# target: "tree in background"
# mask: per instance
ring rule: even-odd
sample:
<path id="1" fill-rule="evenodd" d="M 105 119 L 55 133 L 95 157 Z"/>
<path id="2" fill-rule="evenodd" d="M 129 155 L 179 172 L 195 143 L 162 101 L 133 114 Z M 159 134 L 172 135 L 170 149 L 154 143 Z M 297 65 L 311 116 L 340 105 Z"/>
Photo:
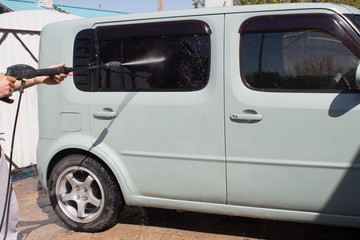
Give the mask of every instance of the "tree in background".
<path id="1" fill-rule="evenodd" d="M 203 7 L 205 6 L 205 0 L 193 0 L 194 9 L 195 8 L 199 8 L 200 6 Z"/>
<path id="2" fill-rule="evenodd" d="M 313 2 L 332 3 L 339 3 L 348 5 L 360 8 L 360 1 L 358 0 L 308 0 L 233 0 L 234 5 L 245 5 L 262 4 L 281 3 L 296 3 Z M 205 6 L 205 0 L 193 0 L 193 4 L 196 8 Z"/>

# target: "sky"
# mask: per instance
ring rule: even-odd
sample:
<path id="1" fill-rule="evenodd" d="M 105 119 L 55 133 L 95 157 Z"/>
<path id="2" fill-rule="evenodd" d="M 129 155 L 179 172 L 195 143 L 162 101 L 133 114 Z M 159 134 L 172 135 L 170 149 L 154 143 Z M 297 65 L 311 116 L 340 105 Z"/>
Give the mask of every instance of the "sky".
<path id="1" fill-rule="evenodd" d="M 104 10 L 111 10 L 130 13 L 151 12 L 158 11 L 158 0 L 61 0 L 62 5 L 81 7 L 91 8 L 98 9 L 100 8 Z M 192 0 L 164 0 L 164 10 L 171 10 L 190 9 L 194 8 Z M 53 4 L 59 4 L 60 0 L 53 0 Z"/>

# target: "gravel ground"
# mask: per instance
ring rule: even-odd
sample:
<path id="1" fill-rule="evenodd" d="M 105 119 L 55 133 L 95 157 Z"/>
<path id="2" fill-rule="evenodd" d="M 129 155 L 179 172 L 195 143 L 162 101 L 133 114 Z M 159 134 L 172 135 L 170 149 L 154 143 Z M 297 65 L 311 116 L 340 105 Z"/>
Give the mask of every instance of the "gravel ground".
<path id="1" fill-rule="evenodd" d="M 198 240 L 202 239 L 207 240 L 272 239 L 279 239 L 283 240 L 296 239 L 318 239 L 343 240 L 359 239 L 360 233 L 360 229 L 334 227 L 318 225 L 284 222 L 206 214 L 155 209 L 146 209 L 134 207 L 126 207 L 118 224 L 106 231 L 98 233 L 83 233 L 75 232 L 66 227 L 57 217 L 50 204 L 46 190 L 42 190 L 36 177 L 33 177 L 14 182 L 14 186 L 20 206 L 19 239 L 39 239 L 43 240 L 52 239 L 59 240 L 67 239 L 75 240 L 92 239 L 153 240 L 175 240 L 194 239 Z"/>

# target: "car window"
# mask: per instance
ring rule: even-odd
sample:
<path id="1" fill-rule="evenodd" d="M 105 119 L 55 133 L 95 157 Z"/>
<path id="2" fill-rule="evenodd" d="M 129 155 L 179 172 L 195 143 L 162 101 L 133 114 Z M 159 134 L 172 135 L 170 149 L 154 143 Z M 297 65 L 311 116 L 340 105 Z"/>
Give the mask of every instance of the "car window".
<path id="1" fill-rule="evenodd" d="M 124 64 L 117 69 L 107 70 L 101 70 L 100 74 L 98 90 L 103 91 L 111 90 L 112 91 L 190 91 L 199 90 L 205 87 L 207 83 L 210 69 L 210 33 L 207 25 L 203 28 L 204 23 L 199 21 L 192 21 L 191 25 L 187 21 L 181 22 L 156 23 L 139 25 L 131 25 L 111 27 L 97 32 L 97 38 L 100 39 L 99 44 L 99 60 L 101 64 L 113 61 L 119 61 Z M 115 37 L 111 32 L 116 33 Z M 124 32 L 122 35 L 118 32 Z M 157 32 L 159 28 L 161 31 Z"/>
<path id="2" fill-rule="evenodd" d="M 243 41 L 243 67 L 245 79 L 249 85 L 255 88 L 286 89 L 357 89 L 355 82 L 355 70 L 359 59 L 338 40 L 326 33 L 315 31 L 296 31 L 294 32 L 264 33 L 250 34 L 245 34 Z M 337 79 L 340 75 L 341 73 L 342 79 Z"/>
<path id="3" fill-rule="evenodd" d="M 359 28 L 360 26 L 360 15 L 354 15 L 354 18 L 356 23 Z"/>
<path id="4" fill-rule="evenodd" d="M 327 91 L 358 90 L 358 86 L 355 83 L 355 73 L 359 58 L 339 39 L 322 29 L 312 29 L 308 27 L 299 27 L 299 29 L 279 31 L 280 30 L 271 31 L 267 29 L 263 31 L 250 31 L 242 34 L 241 43 L 241 65 L 242 75 L 247 86 L 255 89 L 280 91 L 284 90 L 317 91 Z"/>

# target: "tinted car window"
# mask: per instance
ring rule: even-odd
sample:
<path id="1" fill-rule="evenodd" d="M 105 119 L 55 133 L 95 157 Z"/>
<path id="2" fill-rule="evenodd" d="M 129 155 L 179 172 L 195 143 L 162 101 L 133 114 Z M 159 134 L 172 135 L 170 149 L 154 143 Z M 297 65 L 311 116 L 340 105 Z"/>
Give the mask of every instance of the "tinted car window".
<path id="1" fill-rule="evenodd" d="M 249 85 L 255 88 L 286 89 L 357 89 L 354 78 L 356 65 L 359 59 L 338 40 L 326 33 L 315 31 L 296 31 L 294 32 L 260 33 L 252 34 L 245 34 L 243 38 L 243 67 L 245 79 Z"/>
<path id="2" fill-rule="evenodd" d="M 96 32 L 99 40 L 99 63 L 102 64 L 113 61 L 119 61 L 124 64 L 117 69 L 107 70 L 101 70 L 98 90 L 123 91 L 188 91 L 199 90 L 205 87 L 208 80 L 210 68 L 210 33 L 206 26 L 202 29 L 203 22 L 196 21 L 189 25 L 186 21 L 183 22 L 170 22 L 167 24 L 162 23 L 156 24 L 152 24 L 118 26 Z"/>
<path id="3" fill-rule="evenodd" d="M 360 15 L 354 15 L 354 17 L 355 21 L 359 28 L 360 26 Z"/>
<path id="4" fill-rule="evenodd" d="M 328 91 L 359 90 L 355 82 L 355 74 L 360 55 L 353 52 L 358 50 L 358 42 L 354 41 L 353 35 L 346 35 L 347 29 L 345 30 L 341 24 L 337 24 L 340 20 L 332 15 L 310 15 L 286 16 L 288 15 L 278 16 L 255 17 L 249 20 L 242 25 L 239 31 L 241 35 L 240 65 L 243 78 L 247 86 L 254 89 L 263 90 L 286 91 Z"/>

